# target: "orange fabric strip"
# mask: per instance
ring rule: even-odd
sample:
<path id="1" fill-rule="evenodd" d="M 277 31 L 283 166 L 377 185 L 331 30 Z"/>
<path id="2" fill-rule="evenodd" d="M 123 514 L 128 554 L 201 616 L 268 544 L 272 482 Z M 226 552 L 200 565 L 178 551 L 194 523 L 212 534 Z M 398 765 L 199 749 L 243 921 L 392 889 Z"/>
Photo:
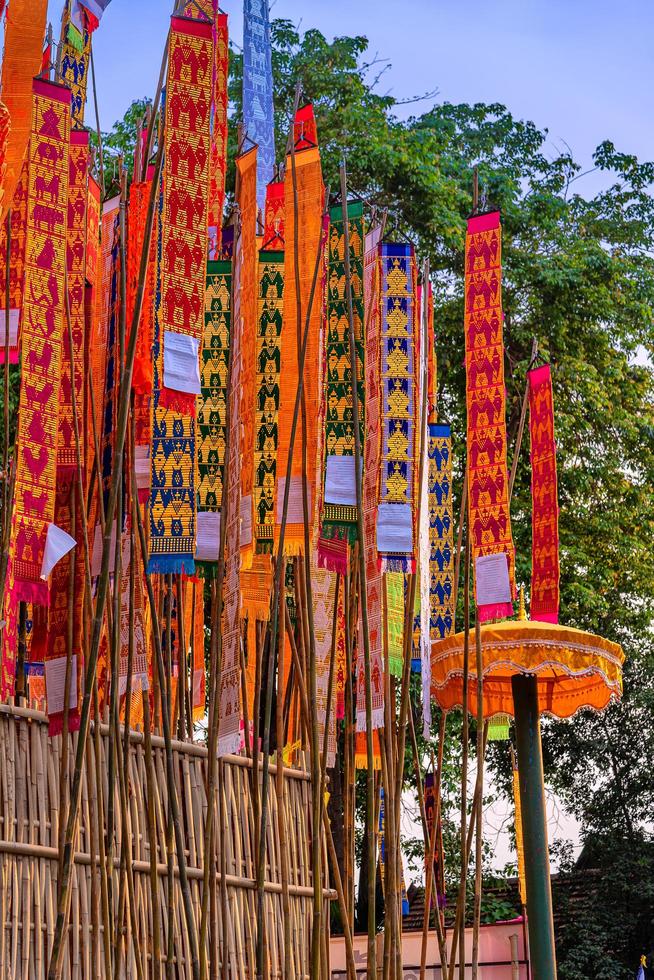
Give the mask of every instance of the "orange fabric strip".
<path id="1" fill-rule="evenodd" d="M 12 0 L 7 12 L 2 69 L 2 99 L 9 112 L 11 124 L 6 153 L 6 168 L 0 194 L 0 222 L 4 222 L 7 209 L 11 204 L 20 175 L 30 134 L 32 115 L 32 83 L 40 68 L 46 27 L 47 0 Z"/>
<path id="2" fill-rule="evenodd" d="M 290 436 L 299 376 L 299 356 L 318 250 L 323 236 L 324 189 L 319 152 L 316 147 L 297 153 L 295 160 L 298 204 L 298 221 L 296 226 L 291 159 L 287 159 L 285 182 L 286 212 L 285 217 L 286 255 L 284 313 L 281 350 L 281 379 L 277 473 L 276 541 L 279 534 L 290 445 Z M 318 281 L 311 312 L 304 370 L 304 392 L 306 404 L 307 432 L 306 454 L 309 491 L 309 526 L 313 526 L 313 508 L 315 496 L 315 464 L 318 444 L 319 412 L 319 344 L 322 314 L 320 285 Z M 287 555 L 302 554 L 304 547 L 304 533 L 302 499 L 302 427 L 300 423 L 297 430 L 292 462 L 288 517 L 286 527 L 284 550 Z M 297 241 L 297 269 L 296 264 L 296 237 Z M 298 305 L 298 284 L 300 300 Z"/>
<path id="3" fill-rule="evenodd" d="M 257 325 L 257 243 L 256 239 L 257 209 L 256 191 L 257 151 L 256 147 L 236 159 L 237 185 L 236 197 L 241 217 L 240 244 L 242 256 L 238 286 L 240 298 L 241 334 L 240 417 L 241 421 L 241 537 L 241 568 L 251 568 L 254 551 L 254 518 L 253 507 L 255 411 L 256 351 Z"/>

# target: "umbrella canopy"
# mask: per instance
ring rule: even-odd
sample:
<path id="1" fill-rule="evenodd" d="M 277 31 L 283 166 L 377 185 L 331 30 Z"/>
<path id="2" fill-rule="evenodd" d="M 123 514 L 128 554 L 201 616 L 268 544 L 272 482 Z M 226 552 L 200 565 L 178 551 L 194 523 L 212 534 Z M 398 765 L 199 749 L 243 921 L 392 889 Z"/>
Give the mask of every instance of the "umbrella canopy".
<path id="1" fill-rule="evenodd" d="M 484 701 L 483 708 L 484 717 L 489 718 L 497 714 L 514 715 L 511 680 L 515 674 L 535 674 L 538 679 L 539 712 L 566 719 L 584 707 L 602 711 L 612 699 L 621 697 L 624 655 L 620 646 L 591 633 L 568 627 L 536 621 L 516 620 L 481 626 Z M 431 660 L 431 693 L 444 710 L 463 705 L 464 631 L 433 644 Z M 475 631 L 470 630 L 468 702 L 470 713 L 477 713 Z"/>

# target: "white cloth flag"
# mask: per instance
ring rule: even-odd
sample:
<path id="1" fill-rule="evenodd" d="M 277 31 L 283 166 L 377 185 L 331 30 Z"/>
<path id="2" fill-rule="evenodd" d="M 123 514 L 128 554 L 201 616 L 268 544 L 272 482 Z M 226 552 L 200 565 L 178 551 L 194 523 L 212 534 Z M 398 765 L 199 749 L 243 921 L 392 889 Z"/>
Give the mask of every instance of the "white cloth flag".
<path id="1" fill-rule="evenodd" d="M 48 527 L 41 569 L 41 579 L 45 580 L 48 578 L 57 562 L 75 547 L 76 543 L 76 539 L 52 522 Z"/>

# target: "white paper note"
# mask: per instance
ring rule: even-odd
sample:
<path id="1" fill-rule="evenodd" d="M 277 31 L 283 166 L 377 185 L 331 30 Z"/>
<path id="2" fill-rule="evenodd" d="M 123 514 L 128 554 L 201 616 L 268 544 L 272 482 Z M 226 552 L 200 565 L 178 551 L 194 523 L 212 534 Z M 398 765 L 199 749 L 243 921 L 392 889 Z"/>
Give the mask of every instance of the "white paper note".
<path id="1" fill-rule="evenodd" d="M 53 523 L 48 526 L 41 570 L 41 579 L 45 580 L 48 578 L 57 562 L 76 546 L 76 539 Z"/>
<path id="2" fill-rule="evenodd" d="M 356 506 L 355 461 L 355 456 L 344 456 L 328 455 L 326 461 L 325 502 L 330 504 Z"/>
<path id="3" fill-rule="evenodd" d="M 509 576 L 507 555 L 503 551 L 495 554 L 484 556 L 477 556 L 475 564 L 476 586 L 476 600 L 478 605 L 492 605 L 511 602 L 511 592 Z"/>
<path id="4" fill-rule="evenodd" d="M 251 495 L 243 495 L 240 501 L 240 517 L 241 521 L 240 532 L 240 542 L 241 546 L 246 546 L 252 543 L 252 499 Z"/>
<path id="5" fill-rule="evenodd" d="M 135 470 L 137 489 L 149 489 L 151 484 L 150 446 L 146 445 L 135 445 Z"/>
<path id="6" fill-rule="evenodd" d="M 95 530 L 91 563 L 91 573 L 92 577 L 96 577 L 100 574 L 102 562 L 103 540 L 101 525 L 97 524 Z M 110 548 L 109 569 L 111 575 L 115 573 L 116 524 L 114 520 L 112 527 L 110 542 Z"/>
<path id="7" fill-rule="evenodd" d="M 220 530 L 220 514 L 212 512 L 199 512 L 197 516 L 196 531 L 196 549 L 195 558 L 200 561 L 217 561 L 219 556 Z"/>
<path id="8" fill-rule="evenodd" d="M 59 713 L 64 710 L 65 696 L 66 656 L 45 661 L 45 679 L 48 714 Z M 69 708 L 77 708 L 77 655 L 72 655 L 71 662 Z"/>
<path id="9" fill-rule="evenodd" d="M 411 507 L 407 504 L 383 503 L 378 506 L 377 523 L 377 548 L 380 553 L 402 554 L 413 553 L 413 531 Z"/>
<path id="10" fill-rule="evenodd" d="M 287 515 L 287 524 L 302 524 L 304 521 L 303 498 L 302 493 L 302 477 L 291 477 L 289 493 L 289 501 Z M 283 507 L 286 479 L 281 477 L 278 482 L 277 501 L 277 522 L 281 523 L 283 511 Z M 311 519 L 312 486 L 308 481 L 309 518 Z"/>
<path id="11" fill-rule="evenodd" d="M 199 342 L 198 338 L 172 331 L 164 331 L 164 386 L 170 389 L 196 395 L 201 393 L 199 365 Z"/>

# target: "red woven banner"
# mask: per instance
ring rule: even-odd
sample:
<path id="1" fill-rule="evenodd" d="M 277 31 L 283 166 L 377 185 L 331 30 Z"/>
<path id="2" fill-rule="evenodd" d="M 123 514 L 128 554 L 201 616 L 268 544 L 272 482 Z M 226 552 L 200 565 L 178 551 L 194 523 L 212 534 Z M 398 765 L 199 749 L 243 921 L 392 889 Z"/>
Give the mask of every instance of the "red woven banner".
<path id="1" fill-rule="evenodd" d="M 64 314 L 64 264 L 66 260 L 66 218 L 68 191 L 70 112 L 70 92 L 59 85 L 36 79 L 33 86 L 33 117 L 29 151 L 30 167 L 27 220 L 26 275 L 21 346 L 23 357 L 16 453 L 17 465 L 13 545 L 13 568 L 15 576 L 15 599 L 45 604 L 49 601 L 48 583 L 40 578 L 47 528 L 54 516 L 60 379 Z"/>
<path id="2" fill-rule="evenodd" d="M 285 203 L 285 181 L 271 183 L 267 185 L 264 222 L 264 233 L 262 249 L 267 250 L 284 250 L 284 225 Z"/>
<path id="3" fill-rule="evenodd" d="M 528 372 L 529 387 L 531 463 L 532 473 L 532 569 L 530 619 L 558 624 L 559 602 L 559 551 L 557 478 L 552 387 L 550 365 L 546 364 Z"/>
<path id="4" fill-rule="evenodd" d="M 503 553 L 507 559 L 510 597 L 514 594 L 514 549 L 511 531 L 508 491 L 503 332 L 503 316 L 501 302 L 501 229 L 499 212 L 469 218 L 466 241 L 465 266 L 465 325 L 467 400 L 468 497 L 476 594 L 479 590 L 479 558 Z M 477 594 L 478 614 L 481 621 L 513 615 L 513 604 L 508 599 L 480 603 Z"/>

